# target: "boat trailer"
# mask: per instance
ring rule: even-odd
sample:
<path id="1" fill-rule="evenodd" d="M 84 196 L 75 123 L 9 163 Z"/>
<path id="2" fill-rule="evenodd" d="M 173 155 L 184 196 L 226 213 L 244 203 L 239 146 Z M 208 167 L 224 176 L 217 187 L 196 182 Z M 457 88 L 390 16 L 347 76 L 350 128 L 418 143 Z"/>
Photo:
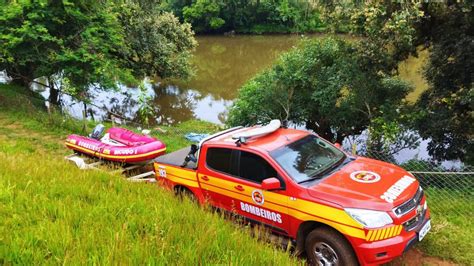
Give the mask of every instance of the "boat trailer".
<path id="1" fill-rule="evenodd" d="M 124 175 L 127 181 L 134 182 L 146 182 L 153 183 L 157 181 L 154 176 L 155 174 L 153 170 L 152 161 L 146 162 L 139 164 L 127 164 L 102 160 L 100 158 L 87 156 L 80 154 L 75 153 L 64 157 L 65 159 L 75 163 L 78 168 L 82 170 L 96 170 L 103 171 L 108 173 L 113 174 L 119 173 Z"/>

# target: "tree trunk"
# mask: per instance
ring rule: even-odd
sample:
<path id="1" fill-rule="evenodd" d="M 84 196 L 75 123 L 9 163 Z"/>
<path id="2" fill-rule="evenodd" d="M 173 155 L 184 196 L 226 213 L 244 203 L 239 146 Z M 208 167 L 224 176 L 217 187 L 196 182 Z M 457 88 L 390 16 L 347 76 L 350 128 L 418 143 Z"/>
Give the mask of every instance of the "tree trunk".
<path id="1" fill-rule="evenodd" d="M 50 91 L 49 99 L 48 100 L 51 106 L 53 107 L 58 106 L 59 100 L 59 92 L 54 86 L 54 81 L 53 83 L 52 79 L 48 78 L 48 83 Z"/>
<path id="2" fill-rule="evenodd" d="M 11 83 L 12 84 L 22 87 L 29 88 L 29 81 L 26 80 L 22 78 L 18 77 L 10 77 L 12 78 Z"/>

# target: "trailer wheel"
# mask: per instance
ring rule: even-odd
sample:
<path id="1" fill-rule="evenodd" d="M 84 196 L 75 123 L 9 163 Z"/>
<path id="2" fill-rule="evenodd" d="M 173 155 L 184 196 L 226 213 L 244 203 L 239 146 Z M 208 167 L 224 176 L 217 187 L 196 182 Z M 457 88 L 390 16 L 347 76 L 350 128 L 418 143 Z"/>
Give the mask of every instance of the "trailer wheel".
<path id="1" fill-rule="evenodd" d="M 305 249 L 310 265 L 317 265 L 326 266 L 330 265 L 339 266 L 346 266 L 358 265 L 358 262 L 351 246 L 345 238 L 339 233 L 333 229 L 328 227 L 319 227 L 310 232 L 307 237 L 305 243 Z"/>

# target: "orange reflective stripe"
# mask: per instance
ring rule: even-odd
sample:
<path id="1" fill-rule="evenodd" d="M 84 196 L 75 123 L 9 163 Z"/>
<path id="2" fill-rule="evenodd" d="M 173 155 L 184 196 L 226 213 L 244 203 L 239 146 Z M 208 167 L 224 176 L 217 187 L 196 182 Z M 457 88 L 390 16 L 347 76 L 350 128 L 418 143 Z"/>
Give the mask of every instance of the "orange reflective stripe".
<path id="1" fill-rule="evenodd" d="M 367 232 L 366 239 L 366 241 L 369 241 L 373 232 L 374 231 L 370 230 Z"/>

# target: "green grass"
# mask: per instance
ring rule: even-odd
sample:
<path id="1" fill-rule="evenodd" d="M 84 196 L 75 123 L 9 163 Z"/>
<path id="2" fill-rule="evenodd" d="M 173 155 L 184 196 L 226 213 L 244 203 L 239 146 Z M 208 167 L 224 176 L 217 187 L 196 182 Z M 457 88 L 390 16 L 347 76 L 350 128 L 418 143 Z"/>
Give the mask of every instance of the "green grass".
<path id="1" fill-rule="evenodd" d="M 57 114 L 48 115 L 41 105 L 14 95 L 21 89 L 2 85 L 0 92 L 0 264 L 156 264 L 187 265 L 210 264 L 265 265 L 285 265 L 302 263 L 277 247 L 251 236 L 249 229 L 240 226 L 211 211 L 201 208 L 189 201 L 181 201 L 170 192 L 153 184 L 129 183 L 119 176 L 97 171 L 82 171 L 62 158 L 68 152 L 61 142 L 68 133 L 82 131 L 82 125 L 76 121 L 62 118 Z M 216 130 L 215 126 L 197 121 L 192 121 L 171 129 L 160 136 L 173 150 L 189 143 L 176 130 L 204 132 Z"/>
<path id="2" fill-rule="evenodd" d="M 472 219 L 474 212 L 474 199 L 473 195 L 457 194 L 453 191 L 449 191 L 434 188 L 426 191 L 428 199 L 428 204 L 430 208 L 432 216 L 431 220 L 432 228 L 426 237 L 419 245 L 420 249 L 427 254 L 447 259 L 467 265 L 474 265 L 474 226 Z"/>

